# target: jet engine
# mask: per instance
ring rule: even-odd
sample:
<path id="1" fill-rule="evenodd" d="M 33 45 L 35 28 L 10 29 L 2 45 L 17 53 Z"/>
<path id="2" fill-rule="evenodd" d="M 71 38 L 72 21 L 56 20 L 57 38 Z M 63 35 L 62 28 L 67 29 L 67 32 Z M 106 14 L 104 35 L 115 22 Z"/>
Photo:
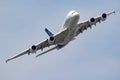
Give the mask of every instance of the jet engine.
<path id="1" fill-rule="evenodd" d="M 107 16 L 106 12 L 105 14 L 104 12 L 101 17 L 102 22 L 103 21 L 106 20 Z"/>
<path id="2" fill-rule="evenodd" d="M 96 22 L 95 18 L 92 17 L 90 20 L 90 24 L 95 24 L 95 20 Z"/>
<path id="3" fill-rule="evenodd" d="M 36 53 L 36 50 L 37 48 L 34 44 L 30 49 L 30 53 Z"/>
<path id="4" fill-rule="evenodd" d="M 53 44 L 55 40 L 55 39 L 52 35 L 48 40 L 49 45 L 50 44 Z"/>

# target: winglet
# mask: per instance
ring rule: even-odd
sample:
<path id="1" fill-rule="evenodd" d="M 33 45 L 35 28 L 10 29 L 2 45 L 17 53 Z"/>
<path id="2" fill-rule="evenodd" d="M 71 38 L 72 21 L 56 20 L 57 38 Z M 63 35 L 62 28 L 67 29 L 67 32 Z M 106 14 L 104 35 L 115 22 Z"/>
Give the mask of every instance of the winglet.
<path id="1" fill-rule="evenodd" d="M 5 60 L 6 63 L 11 60 L 9 59 Z"/>
<path id="2" fill-rule="evenodd" d="M 45 27 L 45 31 L 50 37 L 54 35 L 52 32 L 51 32 L 46 28 Z"/>
<path id="3" fill-rule="evenodd" d="M 6 63 L 14 58 L 10 58 L 4 61 L 6 62 Z"/>

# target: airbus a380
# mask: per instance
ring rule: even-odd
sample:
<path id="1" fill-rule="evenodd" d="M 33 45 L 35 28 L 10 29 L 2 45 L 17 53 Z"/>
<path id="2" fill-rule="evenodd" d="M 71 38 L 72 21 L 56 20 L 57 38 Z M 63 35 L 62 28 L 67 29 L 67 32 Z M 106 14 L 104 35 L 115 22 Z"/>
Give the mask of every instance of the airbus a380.
<path id="1" fill-rule="evenodd" d="M 11 60 L 21 56 L 25 54 L 29 54 L 27 55 L 34 53 L 36 53 L 36 51 L 41 50 L 43 50 L 43 48 L 48 47 L 52 45 L 56 45 L 50 49 L 45 51 L 40 54 L 37 55 L 36 57 L 37 57 L 50 51 L 56 49 L 58 50 L 62 48 L 67 45 L 70 41 L 74 40 L 76 36 L 79 36 L 77 35 L 81 33 L 85 30 L 87 30 L 87 28 L 91 28 L 94 25 L 96 25 L 96 23 L 99 23 L 106 20 L 108 16 L 114 13 L 115 13 L 115 11 L 107 13 L 103 13 L 102 15 L 97 17 L 93 17 L 86 21 L 79 23 L 78 23 L 80 16 L 81 15 L 77 12 L 73 10 L 74 11 L 71 11 L 67 14 L 65 22 L 60 31 L 56 34 L 54 34 L 51 32 L 46 28 L 45 27 L 45 31 L 48 35 L 50 37 L 44 40 L 38 44 L 36 44 L 32 46 L 28 49 L 17 55 L 6 60 L 6 62 L 10 61 Z"/>

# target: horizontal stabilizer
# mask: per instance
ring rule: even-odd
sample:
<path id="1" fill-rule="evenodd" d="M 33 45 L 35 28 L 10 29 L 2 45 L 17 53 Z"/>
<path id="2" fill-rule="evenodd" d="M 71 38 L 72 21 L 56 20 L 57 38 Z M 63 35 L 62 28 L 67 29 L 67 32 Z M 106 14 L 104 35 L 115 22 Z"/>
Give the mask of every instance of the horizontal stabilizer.
<path id="1" fill-rule="evenodd" d="M 35 57 L 38 57 L 44 54 L 57 48 L 57 46 L 56 46 L 52 48 L 39 54 Z"/>

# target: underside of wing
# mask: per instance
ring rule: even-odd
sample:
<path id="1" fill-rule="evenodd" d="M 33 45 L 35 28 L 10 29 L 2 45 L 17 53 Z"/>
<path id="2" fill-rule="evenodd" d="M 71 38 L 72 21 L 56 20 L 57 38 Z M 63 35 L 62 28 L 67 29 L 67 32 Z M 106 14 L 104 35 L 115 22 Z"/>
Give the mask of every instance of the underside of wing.
<path id="1" fill-rule="evenodd" d="M 95 18 L 93 16 L 90 20 L 77 24 L 77 26 L 78 28 L 76 32 L 76 36 L 81 33 L 85 30 L 87 30 L 87 28 L 92 28 L 92 25 L 95 25 L 95 27 L 97 23 L 101 23 L 101 22 L 106 20 L 108 16 L 116 12 L 115 11 L 108 13 L 106 13 L 108 14 L 104 13 L 100 16 Z"/>
<path id="2" fill-rule="evenodd" d="M 6 60 L 6 62 L 7 62 L 14 59 L 26 54 L 28 54 L 28 55 L 32 53 L 36 53 L 36 51 L 41 49 L 42 50 L 44 49 L 42 48 L 48 47 L 52 45 L 55 45 L 62 42 L 64 40 L 65 36 L 66 32 L 67 34 L 67 29 L 66 29 L 62 31 L 53 36 L 52 36 L 45 40 L 36 45 L 30 46 L 32 47 L 27 50 L 17 55 Z M 56 48 L 56 47 L 49 50 L 42 53 L 43 54 L 48 52 Z M 40 55 L 41 55 L 41 54 L 40 53 Z M 39 55 L 38 54 L 38 56 L 39 56 Z"/>

